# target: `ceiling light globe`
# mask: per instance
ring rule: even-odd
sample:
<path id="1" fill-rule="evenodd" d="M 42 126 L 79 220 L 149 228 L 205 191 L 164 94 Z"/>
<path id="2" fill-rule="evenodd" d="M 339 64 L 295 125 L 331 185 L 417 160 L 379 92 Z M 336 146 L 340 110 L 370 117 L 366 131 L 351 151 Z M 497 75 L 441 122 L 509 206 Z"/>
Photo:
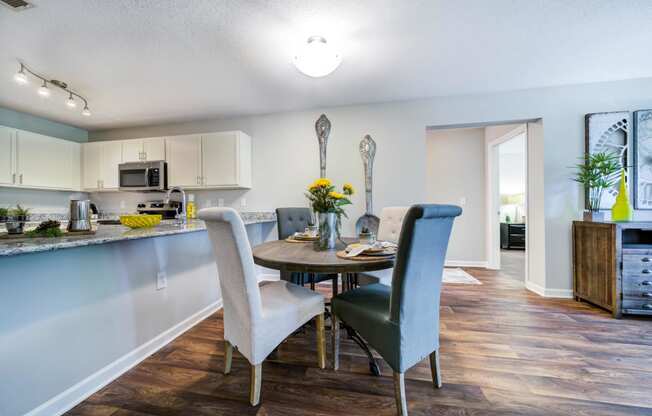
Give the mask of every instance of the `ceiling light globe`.
<path id="1" fill-rule="evenodd" d="M 14 79 L 18 84 L 23 85 L 27 84 L 29 81 L 25 73 L 22 69 L 14 75 Z"/>
<path id="2" fill-rule="evenodd" d="M 316 78 L 325 76 L 333 72 L 340 64 L 342 59 L 340 54 L 331 47 L 323 37 L 317 36 L 312 36 L 307 41 L 303 48 L 294 58 L 294 64 L 300 72 L 308 76 Z"/>
<path id="3" fill-rule="evenodd" d="M 46 82 L 43 82 L 43 84 L 37 91 L 39 95 L 46 98 L 50 96 L 50 90 L 47 86 Z"/>
<path id="4" fill-rule="evenodd" d="M 89 106 L 85 106 L 82 112 L 82 115 L 87 116 L 91 116 L 91 112 L 88 107 Z"/>

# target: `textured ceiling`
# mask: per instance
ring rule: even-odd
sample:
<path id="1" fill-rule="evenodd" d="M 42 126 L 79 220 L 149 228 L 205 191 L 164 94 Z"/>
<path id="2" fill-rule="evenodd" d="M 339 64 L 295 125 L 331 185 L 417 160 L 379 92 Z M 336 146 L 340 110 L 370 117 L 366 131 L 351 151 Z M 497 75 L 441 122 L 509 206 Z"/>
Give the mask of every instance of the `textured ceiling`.
<path id="1" fill-rule="evenodd" d="M 35 8 L 17 13 L 0 6 L 0 105 L 91 129 L 272 112 L 328 106 L 509 90 L 652 76 L 651 32 L 652 4 L 651 0 L 409 0 L 285 0 L 281 1 L 155 0 L 33 0 Z M 39 99 L 33 88 L 18 87 L 12 80 L 18 58 L 52 78 L 62 79 L 87 96 L 94 114 L 88 119 L 62 105 L 66 97 L 56 94 L 48 100 Z M 316 33 L 340 45 L 344 62 L 334 74 L 318 80 L 303 76 L 292 65 L 291 58 L 297 44 Z"/>

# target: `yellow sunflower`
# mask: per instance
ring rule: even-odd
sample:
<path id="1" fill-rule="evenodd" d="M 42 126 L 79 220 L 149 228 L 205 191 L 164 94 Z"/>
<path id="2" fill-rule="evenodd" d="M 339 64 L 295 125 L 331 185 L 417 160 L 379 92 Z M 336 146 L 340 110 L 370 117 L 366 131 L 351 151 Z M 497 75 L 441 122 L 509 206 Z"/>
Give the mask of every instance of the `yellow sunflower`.
<path id="1" fill-rule="evenodd" d="M 330 192 L 329 193 L 329 197 L 336 199 L 341 199 L 345 198 L 345 196 L 344 194 L 333 191 L 332 191 Z"/>
<path id="2" fill-rule="evenodd" d="M 343 186 L 343 190 L 345 194 L 349 195 L 353 195 L 354 194 L 354 190 L 353 186 L 349 183 L 345 183 Z"/>

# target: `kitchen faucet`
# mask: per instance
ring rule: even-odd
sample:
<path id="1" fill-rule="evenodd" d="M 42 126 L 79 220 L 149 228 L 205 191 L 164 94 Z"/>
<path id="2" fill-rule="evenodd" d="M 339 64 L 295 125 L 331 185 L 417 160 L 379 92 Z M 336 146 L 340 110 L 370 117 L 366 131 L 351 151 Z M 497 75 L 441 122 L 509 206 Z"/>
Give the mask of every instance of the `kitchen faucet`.
<path id="1" fill-rule="evenodd" d="M 181 193 L 182 197 L 181 212 L 179 212 L 179 208 L 177 208 L 177 213 L 175 217 L 177 220 L 177 224 L 185 224 L 187 219 L 186 208 L 186 196 L 185 192 L 182 187 L 177 186 L 173 186 L 167 191 L 167 195 L 165 201 L 166 204 L 169 204 L 170 200 L 170 196 L 172 192 L 176 191 Z"/>

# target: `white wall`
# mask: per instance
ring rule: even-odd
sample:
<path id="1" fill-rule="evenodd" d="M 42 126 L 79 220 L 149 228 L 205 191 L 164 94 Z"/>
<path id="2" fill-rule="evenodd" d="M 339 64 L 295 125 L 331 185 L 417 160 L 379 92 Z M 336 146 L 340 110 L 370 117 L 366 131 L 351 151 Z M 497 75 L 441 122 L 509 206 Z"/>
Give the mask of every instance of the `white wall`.
<path id="1" fill-rule="evenodd" d="M 447 256 L 448 262 L 460 262 L 477 265 L 486 263 L 485 234 L 486 227 L 485 196 L 485 159 L 484 128 L 464 128 L 458 129 L 428 130 L 426 135 L 427 155 L 426 180 L 426 202 L 461 205 L 464 198 L 463 214 L 455 221 Z"/>
<path id="2" fill-rule="evenodd" d="M 537 143 L 536 157 L 543 159 L 544 176 L 531 179 L 543 182 L 534 190 L 545 196 L 541 202 L 545 217 L 545 254 L 543 259 L 534 259 L 534 264 L 545 261 L 546 276 L 539 283 L 567 295 L 572 286 L 571 263 L 571 220 L 579 218 L 583 205 L 582 192 L 576 183 L 569 180 L 569 169 L 584 152 L 584 114 L 593 112 L 643 109 L 652 107 L 652 78 L 634 80 L 537 89 L 502 93 L 435 98 L 405 102 L 352 106 L 221 120 L 211 120 L 89 133 L 92 139 L 146 137 L 207 131 L 242 129 L 254 138 L 254 189 L 245 194 L 250 209 L 293 204 L 305 204 L 302 189 L 319 174 L 317 145 L 313 122 L 324 111 L 333 123 L 328 153 L 328 174 L 339 183 L 349 179 L 361 190 L 364 176 L 356 146 L 365 133 L 371 134 L 378 144 L 375 172 L 375 208 L 425 201 L 426 159 L 425 127 L 482 123 L 499 123 L 538 119 L 543 120 L 543 143 Z M 349 212 L 353 220 L 363 213 L 363 199 L 359 193 L 354 199 L 355 205 Z"/>

